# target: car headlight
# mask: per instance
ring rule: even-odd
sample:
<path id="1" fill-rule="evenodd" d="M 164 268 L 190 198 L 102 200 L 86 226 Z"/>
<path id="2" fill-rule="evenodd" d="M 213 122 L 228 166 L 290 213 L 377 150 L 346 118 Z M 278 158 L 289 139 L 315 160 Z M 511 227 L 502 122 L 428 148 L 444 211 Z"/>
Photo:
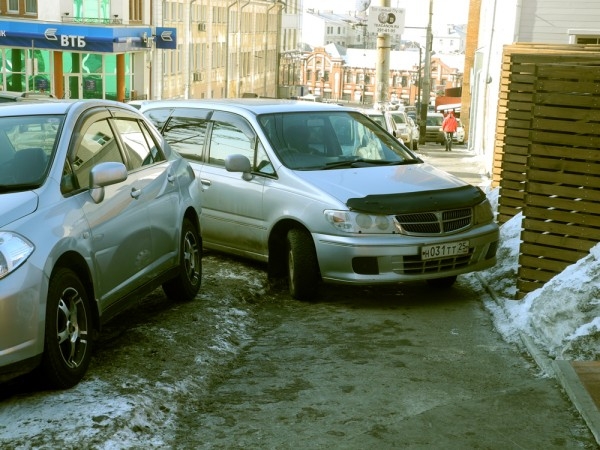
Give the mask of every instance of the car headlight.
<path id="1" fill-rule="evenodd" d="M 389 234 L 399 232 L 396 228 L 395 223 L 391 216 L 360 213 L 348 211 L 330 210 L 326 210 L 324 213 L 326 220 L 336 229 L 348 233 L 383 234 Z"/>
<path id="2" fill-rule="evenodd" d="M 0 232 L 0 279 L 2 279 L 17 268 L 26 261 L 33 251 L 34 247 L 27 239 L 17 234 L 10 232 Z"/>
<path id="3" fill-rule="evenodd" d="M 494 221 L 494 216 L 492 208 L 490 203 L 487 199 L 482 202 L 474 207 L 473 214 L 473 224 L 476 225 L 488 223 Z"/>

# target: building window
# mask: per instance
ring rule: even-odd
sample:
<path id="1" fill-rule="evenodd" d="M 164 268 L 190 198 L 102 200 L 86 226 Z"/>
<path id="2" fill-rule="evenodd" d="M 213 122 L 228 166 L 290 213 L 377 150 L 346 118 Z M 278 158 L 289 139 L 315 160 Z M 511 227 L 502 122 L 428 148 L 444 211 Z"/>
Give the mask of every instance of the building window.
<path id="1" fill-rule="evenodd" d="M 579 35 L 576 39 L 576 43 L 579 44 L 589 45 L 600 44 L 600 37 L 596 36 L 587 36 L 583 37 Z"/>
<path id="2" fill-rule="evenodd" d="M 38 12 L 37 7 L 37 0 L 26 0 L 25 5 L 25 13 L 30 15 L 32 14 L 37 15 Z"/>
<path id="3" fill-rule="evenodd" d="M 129 5 L 129 11 L 130 21 L 133 22 L 137 22 L 141 23 L 142 21 L 142 0 L 130 0 Z"/>
<path id="4" fill-rule="evenodd" d="M 18 13 L 19 11 L 19 0 L 8 0 L 7 4 L 8 2 L 7 8 L 9 13 Z"/>

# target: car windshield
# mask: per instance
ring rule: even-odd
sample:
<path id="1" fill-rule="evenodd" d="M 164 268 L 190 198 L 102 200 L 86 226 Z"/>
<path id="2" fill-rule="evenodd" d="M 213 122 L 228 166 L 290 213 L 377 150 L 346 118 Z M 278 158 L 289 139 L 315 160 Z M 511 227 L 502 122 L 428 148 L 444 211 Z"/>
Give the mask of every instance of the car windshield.
<path id="1" fill-rule="evenodd" d="M 375 115 L 376 114 L 368 116 L 380 126 L 385 129 L 386 127 L 386 126 L 383 114 Z"/>
<path id="2" fill-rule="evenodd" d="M 396 139 L 386 133 L 366 116 L 359 112 L 347 111 L 320 111 L 309 112 L 280 113 L 261 115 L 258 120 L 272 147 L 284 165 L 292 169 L 305 170 L 319 170 L 350 166 L 358 167 L 387 164 L 408 164 L 422 162 Z"/>
<path id="3" fill-rule="evenodd" d="M 53 150 L 54 150 L 63 116 L 45 115 L 37 116 L 10 116 L 0 117 L 0 190 L 5 192 L 10 190 L 29 189 L 39 187 L 45 179 Z"/>
<path id="4" fill-rule="evenodd" d="M 392 113 L 391 115 L 393 119 L 396 124 L 402 124 L 406 123 L 406 116 L 403 115 L 405 114 L 396 114 Z"/>
<path id="5" fill-rule="evenodd" d="M 426 125 L 429 126 L 441 126 L 443 121 L 443 117 L 441 116 L 427 116 L 426 119 Z"/>

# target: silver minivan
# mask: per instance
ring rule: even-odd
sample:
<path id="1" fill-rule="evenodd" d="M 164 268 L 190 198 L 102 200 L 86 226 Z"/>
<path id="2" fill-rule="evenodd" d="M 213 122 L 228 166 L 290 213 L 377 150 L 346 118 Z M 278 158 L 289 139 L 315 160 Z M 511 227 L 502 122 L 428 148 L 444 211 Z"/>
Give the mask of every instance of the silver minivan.
<path id="1" fill-rule="evenodd" d="M 499 233 L 490 204 L 481 190 L 426 163 L 358 110 L 330 104 L 270 99 L 228 99 L 224 100 L 166 100 L 145 102 L 141 110 L 158 128 L 173 148 L 191 162 L 202 187 L 202 216 L 203 244 L 207 248 L 267 262 L 269 275 L 288 277 L 291 296 L 307 300 L 316 298 L 320 282 L 361 285 L 392 284 L 407 281 L 425 280 L 437 286 L 451 286 L 458 275 L 487 268 L 495 264 Z"/>

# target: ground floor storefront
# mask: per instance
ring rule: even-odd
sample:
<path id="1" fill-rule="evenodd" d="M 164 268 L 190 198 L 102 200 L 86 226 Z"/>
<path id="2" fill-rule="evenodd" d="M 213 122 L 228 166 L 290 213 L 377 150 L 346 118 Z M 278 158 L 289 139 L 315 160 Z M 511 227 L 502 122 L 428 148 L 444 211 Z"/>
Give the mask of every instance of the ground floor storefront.
<path id="1" fill-rule="evenodd" d="M 119 25 L 44 23 L 37 21 L 19 21 L 0 21 L 0 90 L 20 92 L 39 92 L 50 93 L 58 98 L 80 99 L 85 98 L 100 98 L 125 101 L 142 97 L 150 81 L 146 63 L 155 48 L 172 49 L 176 47 L 176 34 L 174 29 Z"/>

